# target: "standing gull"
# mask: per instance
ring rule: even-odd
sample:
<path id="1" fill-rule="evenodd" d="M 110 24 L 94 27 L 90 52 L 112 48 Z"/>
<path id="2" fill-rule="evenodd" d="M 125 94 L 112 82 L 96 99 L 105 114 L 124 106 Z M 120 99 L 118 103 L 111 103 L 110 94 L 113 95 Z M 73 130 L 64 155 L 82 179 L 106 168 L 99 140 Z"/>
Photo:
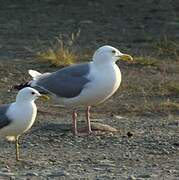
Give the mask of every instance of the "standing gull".
<path id="1" fill-rule="evenodd" d="M 89 134 L 92 133 L 90 122 L 90 107 L 103 102 L 114 94 L 119 87 L 121 80 L 121 74 L 120 70 L 116 64 L 116 61 L 120 59 L 128 61 L 133 61 L 133 58 L 129 55 L 121 53 L 118 49 L 108 45 L 106 45 L 99 48 L 94 54 L 91 62 L 87 63 L 74 65 L 67 67 L 61 69 L 55 72 L 51 73 L 46 73 L 42 74 L 38 72 L 33 70 L 29 70 L 29 74 L 33 77 L 33 80 L 27 83 L 17 86 L 13 86 L 18 89 L 25 86 L 30 86 L 50 94 L 60 101 L 59 103 L 73 108 L 73 112 L 72 116 L 73 122 L 73 132 L 76 136 L 77 132 L 77 115 L 76 108 L 79 106 L 83 106 L 87 107 L 86 112 L 87 127 L 87 131 Z"/>
<path id="2" fill-rule="evenodd" d="M 37 112 L 37 108 L 34 102 L 40 96 L 44 97 L 46 96 L 42 95 L 36 90 L 30 87 L 27 87 L 19 91 L 16 97 L 16 101 L 13 103 L 4 105 L 0 105 L 0 137 L 5 137 L 10 141 L 15 141 L 16 153 L 16 160 L 19 161 L 19 137 L 25 132 L 30 129 L 34 122 L 36 117 Z"/>

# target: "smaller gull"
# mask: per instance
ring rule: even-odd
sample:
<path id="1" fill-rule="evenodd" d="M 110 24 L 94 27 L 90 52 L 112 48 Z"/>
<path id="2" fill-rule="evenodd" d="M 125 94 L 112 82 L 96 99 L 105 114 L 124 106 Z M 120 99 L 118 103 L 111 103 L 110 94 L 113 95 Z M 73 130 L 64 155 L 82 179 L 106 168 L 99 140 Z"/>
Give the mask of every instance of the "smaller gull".
<path id="1" fill-rule="evenodd" d="M 42 97 L 47 98 L 47 96 L 43 95 L 42 95 L 36 90 L 30 87 L 27 87 L 22 89 L 18 92 L 15 103 L 0 105 L 0 137 L 6 137 L 7 140 L 11 141 L 15 141 L 16 153 L 16 160 L 19 161 L 19 137 L 25 132 L 30 129 L 34 122 L 36 117 L 37 112 L 37 108 L 34 102 L 38 97 Z"/>
<path id="2" fill-rule="evenodd" d="M 133 59 L 130 55 L 121 53 L 118 49 L 108 45 L 105 45 L 96 50 L 91 61 L 88 63 L 78 64 L 63 68 L 55 72 L 42 74 L 38 72 L 33 70 L 29 70 L 29 74 L 33 77 L 33 80 L 24 84 L 16 85 L 13 88 L 18 89 L 28 86 L 35 88 L 41 92 L 45 91 L 55 97 L 55 99 L 59 100 L 59 103 L 73 108 L 73 112 L 72 116 L 73 122 L 73 132 L 76 136 L 77 132 L 77 114 L 76 110 L 78 106 L 82 106 L 87 107 L 86 111 L 87 131 L 89 134 L 92 133 L 90 122 L 90 107 L 101 103 L 105 101 L 115 93 L 119 87 L 121 82 L 121 73 L 119 68 L 116 64 L 117 60 L 133 61 Z"/>

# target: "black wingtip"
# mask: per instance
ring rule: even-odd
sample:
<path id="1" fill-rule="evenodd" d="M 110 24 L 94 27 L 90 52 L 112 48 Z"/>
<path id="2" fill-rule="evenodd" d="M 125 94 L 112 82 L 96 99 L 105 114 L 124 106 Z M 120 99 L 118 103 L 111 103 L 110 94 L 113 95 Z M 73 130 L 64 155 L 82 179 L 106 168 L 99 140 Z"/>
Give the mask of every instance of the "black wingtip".
<path id="1" fill-rule="evenodd" d="M 10 91 L 13 90 L 20 90 L 26 87 L 30 87 L 29 82 L 25 82 L 25 83 L 18 84 L 16 85 L 12 85 L 10 89 Z"/>
<path id="2" fill-rule="evenodd" d="M 29 82 L 24 82 L 26 83 L 16 84 L 18 85 L 13 85 L 9 88 L 8 92 L 10 92 L 14 90 L 18 90 L 18 91 L 26 87 L 31 87 Z M 37 86 L 32 88 L 37 89 L 35 90 L 39 91 L 40 94 L 50 94 L 48 92 L 44 90 L 39 87 L 37 87 Z"/>

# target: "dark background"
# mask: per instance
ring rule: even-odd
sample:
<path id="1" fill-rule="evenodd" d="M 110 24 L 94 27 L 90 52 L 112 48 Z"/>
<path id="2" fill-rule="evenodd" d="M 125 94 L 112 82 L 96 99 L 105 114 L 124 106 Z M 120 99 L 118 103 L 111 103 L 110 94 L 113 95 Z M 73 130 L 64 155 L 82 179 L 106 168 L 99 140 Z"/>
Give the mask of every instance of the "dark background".
<path id="1" fill-rule="evenodd" d="M 176 0 L 124 0 L 108 0 L 92 0 L 82 1 L 78 0 L 74 1 L 70 0 L 20 0 L 8 1 L 0 1 L 0 43 L 1 47 L 0 52 L 0 57 L 5 56 L 15 58 L 20 56 L 24 57 L 24 53 L 28 53 L 24 50 L 24 46 L 33 47 L 37 40 L 43 41 L 44 44 L 60 34 L 69 34 L 77 32 L 79 28 L 81 32 L 78 42 L 79 47 L 83 49 L 91 49 L 93 50 L 102 45 L 109 44 L 119 48 L 120 49 L 129 49 L 136 54 L 151 52 L 152 51 L 150 44 L 167 36 L 169 40 L 179 41 L 179 35 L 178 31 L 179 25 L 178 19 L 179 7 L 179 2 Z"/>

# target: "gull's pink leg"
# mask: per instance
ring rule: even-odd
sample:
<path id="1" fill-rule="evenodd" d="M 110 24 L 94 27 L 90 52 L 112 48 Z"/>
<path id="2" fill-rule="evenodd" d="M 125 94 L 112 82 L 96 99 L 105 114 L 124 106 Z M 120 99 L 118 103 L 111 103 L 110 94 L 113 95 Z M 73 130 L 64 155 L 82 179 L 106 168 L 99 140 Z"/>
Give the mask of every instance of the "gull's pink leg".
<path id="1" fill-rule="evenodd" d="M 76 110 L 73 110 L 72 116 L 73 122 L 73 134 L 76 135 L 78 134 L 77 129 L 77 114 Z"/>
<path id="2" fill-rule="evenodd" d="M 92 133 L 90 119 L 90 112 L 91 106 L 88 106 L 86 110 L 86 114 L 87 126 L 87 130 L 88 134 L 91 134 Z"/>

